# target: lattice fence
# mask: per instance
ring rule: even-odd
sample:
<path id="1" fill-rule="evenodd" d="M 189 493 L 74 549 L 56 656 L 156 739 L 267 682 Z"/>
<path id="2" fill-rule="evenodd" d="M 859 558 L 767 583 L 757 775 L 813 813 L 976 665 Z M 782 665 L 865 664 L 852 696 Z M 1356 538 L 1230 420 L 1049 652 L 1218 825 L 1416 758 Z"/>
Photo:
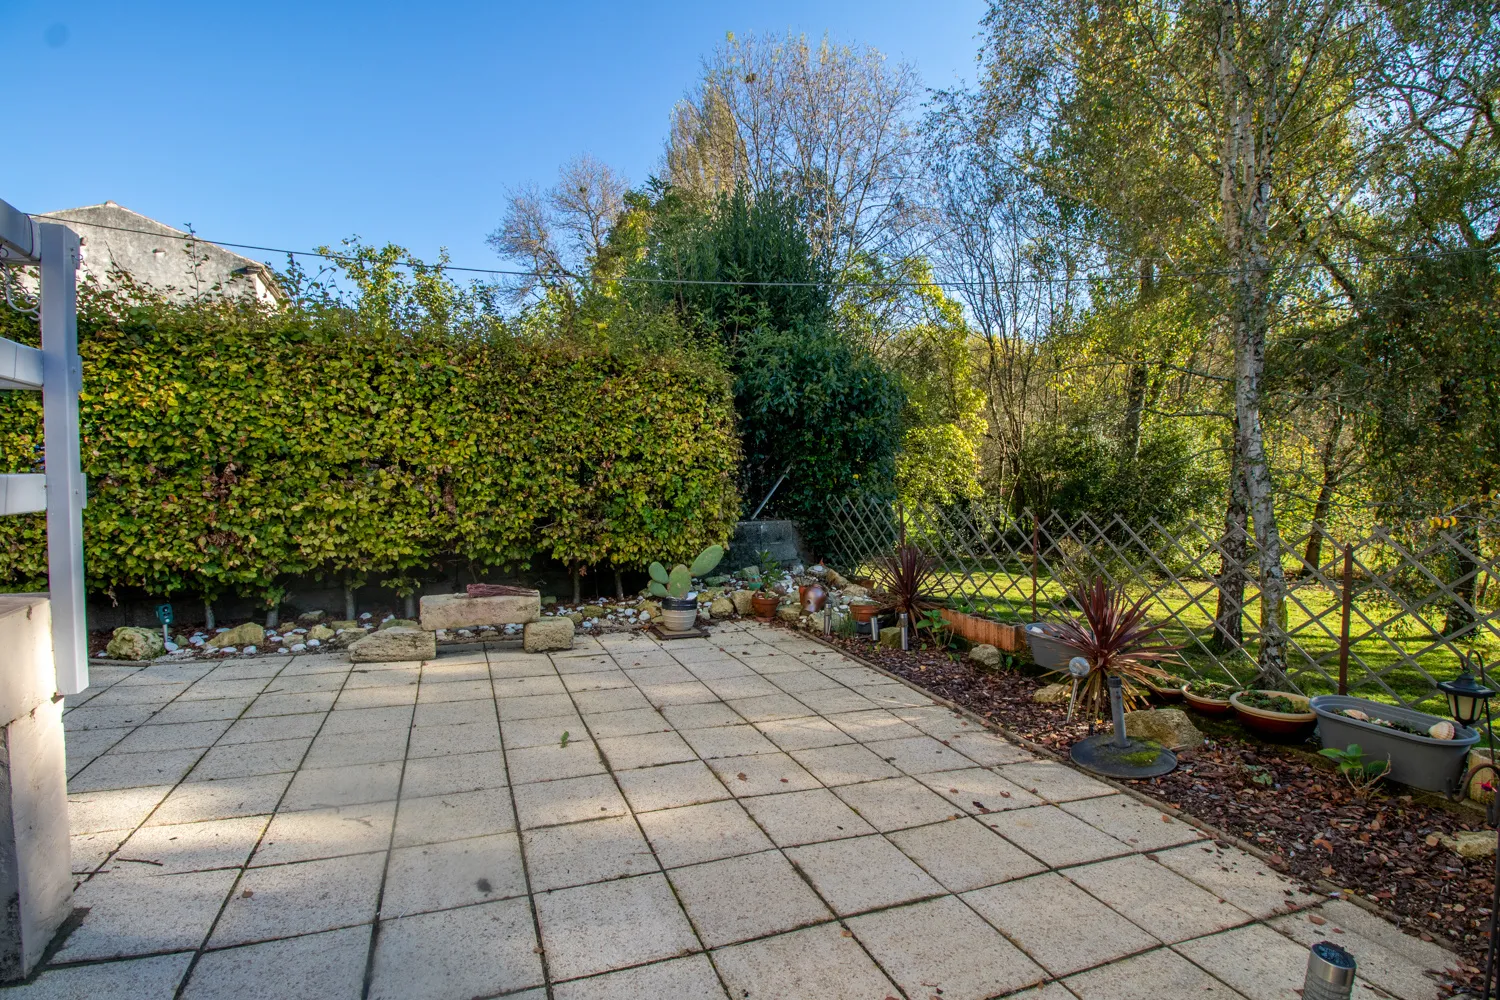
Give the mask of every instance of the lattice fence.
<path id="1" fill-rule="evenodd" d="M 829 562 L 850 575 L 871 576 L 874 558 L 891 550 L 903 536 L 933 557 L 938 566 L 934 594 L 1008 621 L 1044 620 L 1075 611 L 1068 584 L 1099 574 L 1147 603 L 1151 620 L 1163 622 L 1165 637 L 1182 647 L 1178 673 L 1242 683 L 1253 677 L 1262 630 L 1258 554 L 1252 535 L 1191 522 L 1168 529 L 1155 520 L 1136 526 L 1117 518 L 1014 515 L 986 503 L 912 508 L 856 497 L 832 510 Z M 1379 528 L 1360 538 L 1336 539 L 1323 533 L 1312 547 L 1307 535 L 1287 540 L 1282 563 L 1289 582 L 1284 621 L 1289 685 L 1307 695 L 1337 691 L 1433 709 L 1440 699 L 1434 683 L 1457 673 L 1460 651 L 1491 659 L 1500 654 L 1500 593 L 1495 552 L 1500 524 L 1462 517 L 1450 527 L 1435 528 L 1426 522 Z"/>

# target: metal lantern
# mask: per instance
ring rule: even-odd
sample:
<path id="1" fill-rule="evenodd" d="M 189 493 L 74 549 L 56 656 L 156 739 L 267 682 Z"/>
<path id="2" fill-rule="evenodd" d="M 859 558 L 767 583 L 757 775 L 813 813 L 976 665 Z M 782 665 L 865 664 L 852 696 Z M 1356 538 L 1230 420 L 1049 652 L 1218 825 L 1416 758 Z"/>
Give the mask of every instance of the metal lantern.
<path id="1" fill-rule="evenodd" d="M 1497 692 L 1475 679 L 1470 656 L 1465 655 L 1461 657 L 1462 667 L 1460 675 L 1453 680 L 1441 682 L 1437 685 L 1444 693 L 1448 702 L 1450 715 L 1463 726 L 1470 727 L 1483 715 L 1488 716 L 1488 702 Z M 1478 653 L 1473 653 L 1473 658 L 1478 660 L 1481 678 L 1483 676 L 1484 664 Z"/>

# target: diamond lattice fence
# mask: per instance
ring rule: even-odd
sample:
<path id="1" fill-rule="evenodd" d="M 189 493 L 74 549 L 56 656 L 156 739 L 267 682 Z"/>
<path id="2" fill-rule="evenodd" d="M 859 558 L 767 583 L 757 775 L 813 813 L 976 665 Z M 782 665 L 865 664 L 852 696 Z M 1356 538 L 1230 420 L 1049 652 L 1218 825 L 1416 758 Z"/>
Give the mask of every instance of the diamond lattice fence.
<path id="1" fill-rule="evenodd" d="M 1257 549 L 1253 535 L 1189 521 L 1169 528 L 1155 521 L 1132 525 L 1119 518 L 1014 515 L 989 503 L 913 507 L 854 497 L 832 510 L 829 562 L 851 576 L 873 576 L 875 559 L 906 538 L 937 561 L 934 595 L 1008 621 L 1045 620 L 1076 611 L 1069 585 L 1098 574 L 1147 604 L 1148 615 L 1181 650 L 1174 668 L 1181 675 L 1244 683 L 1253 678 L 1263 629 Z M 1309 535 L 1285 539 L 1282 565 L 1289 585 L 1282 627 L 1287 637 L 1287 686 L 1308 695 L 1340 690 L 1346 559 L 1351 578 L 1345 688 L 1349 694 L 1428 709 L 1440 708 L 1436 681 L 1456 674 L 1461 652 L 1491 660 L 1500 654 L 1500 589 L 1496 584 L 1498 523 L 1460 518 L 1449 528 L 1423 522 L 1377 528 L 1362 537 L 1334 538 L 1319 530 L 1318 545 L 1309 546 Z"/>

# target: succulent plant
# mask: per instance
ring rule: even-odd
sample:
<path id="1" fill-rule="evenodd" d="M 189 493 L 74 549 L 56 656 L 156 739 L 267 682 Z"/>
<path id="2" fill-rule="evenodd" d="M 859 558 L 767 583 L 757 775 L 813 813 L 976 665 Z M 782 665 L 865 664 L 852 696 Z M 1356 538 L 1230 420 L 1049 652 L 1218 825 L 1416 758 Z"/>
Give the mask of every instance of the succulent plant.
<path id="1" fill-rule="evenodd" d="M 712 545 L 700 552 L 690 565 L 676 564 L 669 572 L 661 562 L 652 562 L 649 567 L 650 580 L 649 591 L 653 596 L 680 599 L 685 598 L 691 589 L 693 577 L 704 577 L 717 566 L 724 554 L 722 546 Z"/>

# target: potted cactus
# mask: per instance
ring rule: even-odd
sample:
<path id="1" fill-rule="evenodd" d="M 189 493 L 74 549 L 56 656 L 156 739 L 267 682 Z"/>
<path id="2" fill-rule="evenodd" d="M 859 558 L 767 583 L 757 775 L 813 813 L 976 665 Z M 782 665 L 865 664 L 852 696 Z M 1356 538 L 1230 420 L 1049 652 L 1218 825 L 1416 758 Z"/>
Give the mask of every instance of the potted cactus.
<path id="1" fill-rule="evenodd" d="M 698 610 L 696 594 L 692 593 L 692 582 L 695 577 L 703 577 L 712 571 L 722 559 L 724 551 L 720 545 L 712 545 L 700 552 L 690 565 L 677 564 L 669 571 L 659 562 L 651 563 L 648 570 L 651 578 L 648 590 L 661 604 L 664 629 L 671 632 L 687 632 L 694 628 Z"/>

